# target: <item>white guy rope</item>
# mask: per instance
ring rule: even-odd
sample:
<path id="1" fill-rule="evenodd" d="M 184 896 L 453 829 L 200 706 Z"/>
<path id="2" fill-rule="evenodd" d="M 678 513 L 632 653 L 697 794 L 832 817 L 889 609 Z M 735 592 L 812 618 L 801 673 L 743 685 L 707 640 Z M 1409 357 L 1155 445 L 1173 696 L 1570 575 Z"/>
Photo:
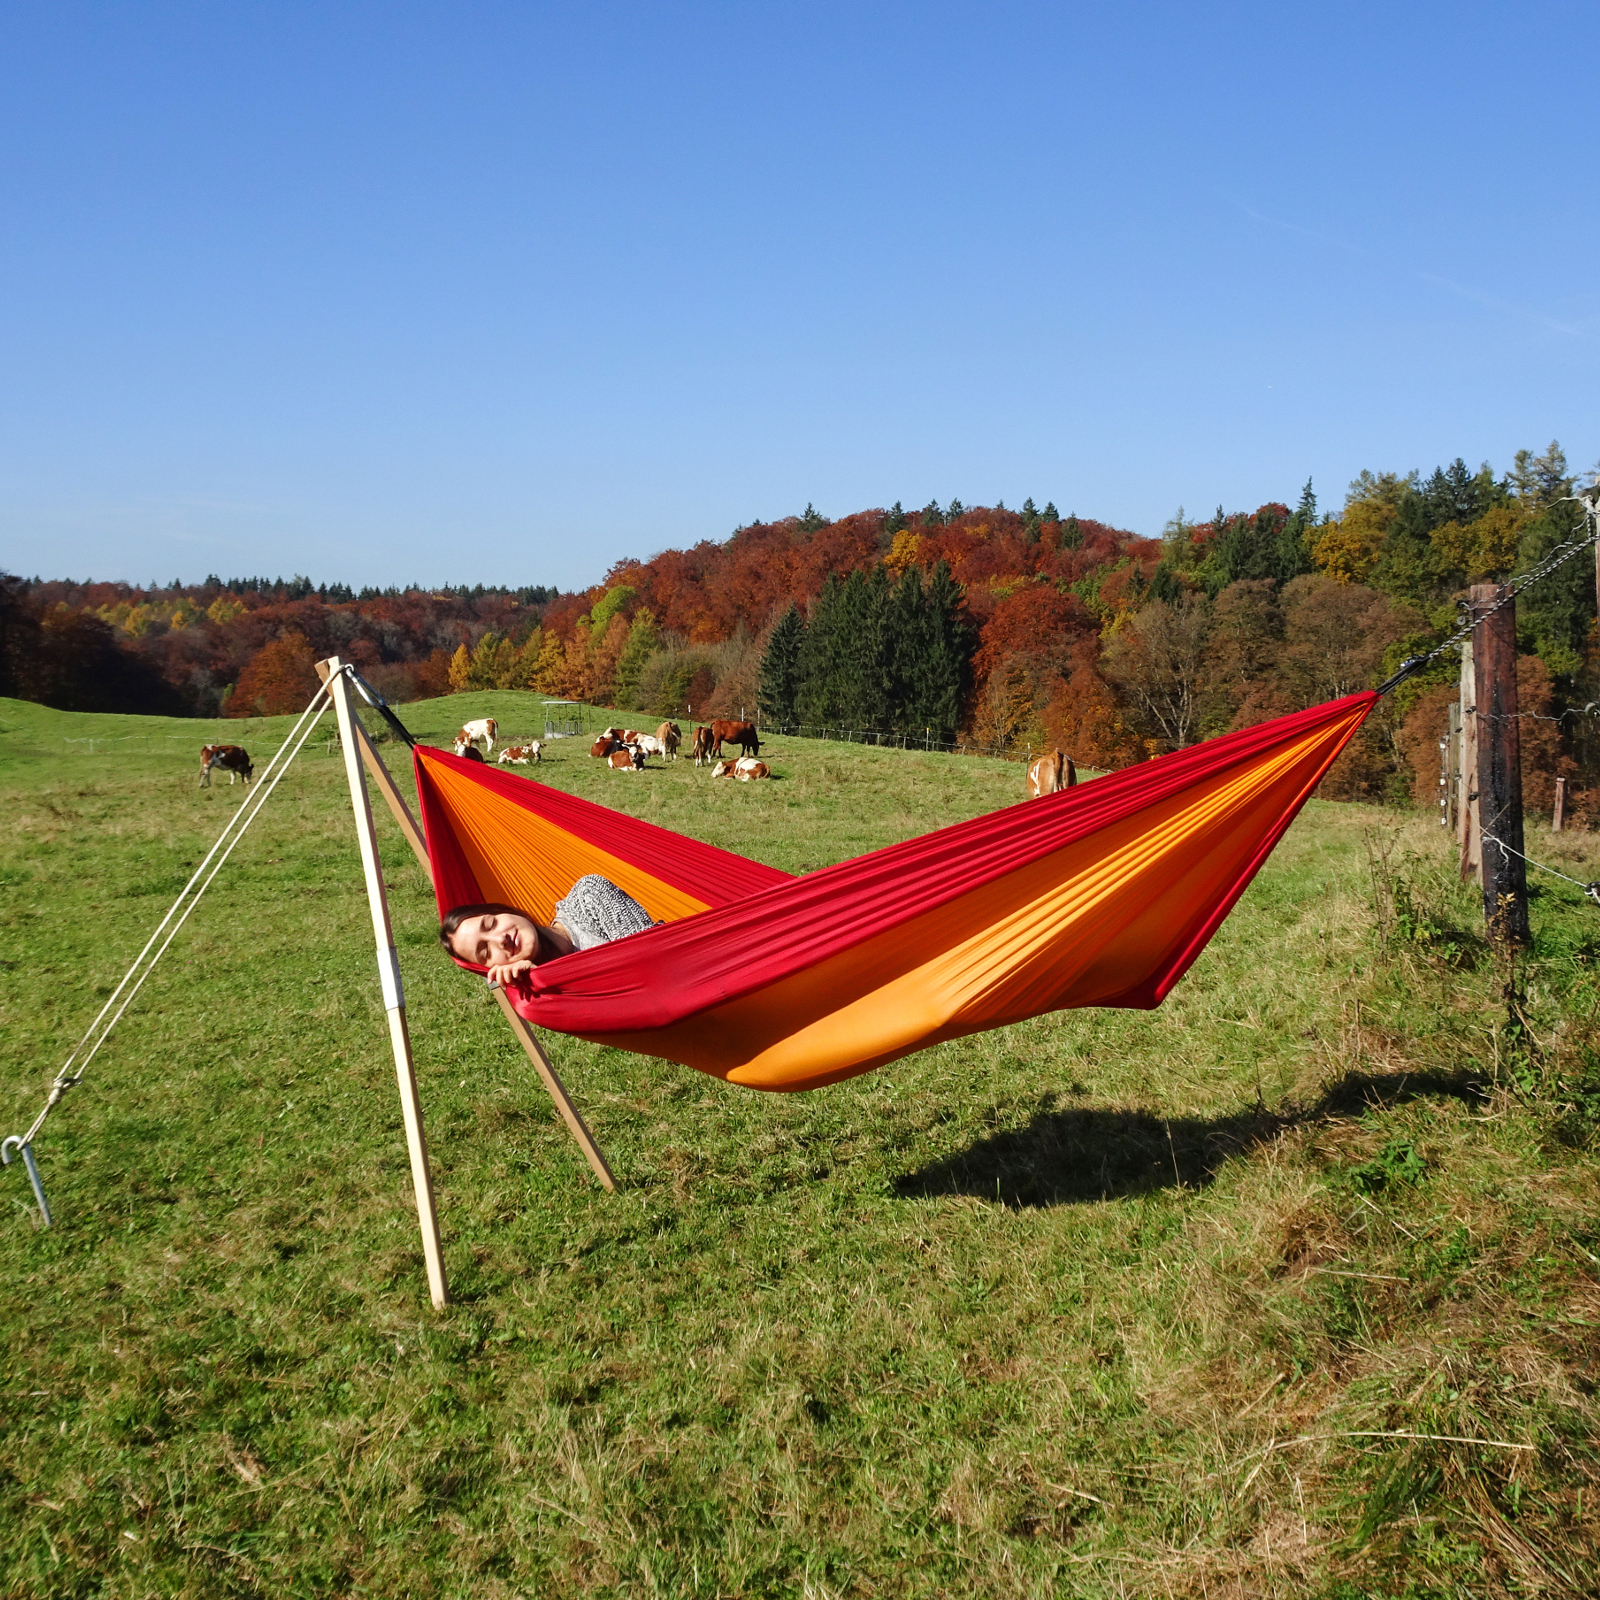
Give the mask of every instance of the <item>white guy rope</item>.
<path id="1" fill-rule="evenodd" d="M 267 800 L 327 708 L 327 687 L 321 686 L 289 735 L 263 771 L 245 802 L 230 816 L 230 820 L 57 1075 L 47 1101 L 21 1141 L 22 1148 L 27 1149 L 66 1090 L 78 1083 L 137 993 Z M 172 927 L 153 955 L 149 954 L 170 923 Z"/>

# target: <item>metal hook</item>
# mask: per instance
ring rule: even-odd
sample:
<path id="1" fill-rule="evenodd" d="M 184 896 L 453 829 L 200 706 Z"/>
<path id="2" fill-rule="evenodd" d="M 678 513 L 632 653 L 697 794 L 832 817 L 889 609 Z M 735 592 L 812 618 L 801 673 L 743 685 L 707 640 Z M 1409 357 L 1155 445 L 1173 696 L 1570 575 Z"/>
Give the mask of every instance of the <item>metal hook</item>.
<path id="1" fill-rule="evenodd" d="M 16 1146 L 21 1152 L 40 1211 L 44 1227 L 51 1227 L 52 1219 L 30 1144 L 24 1142 L 20 1136 L 11 1136 L 0 1143 L 0 1163 L 10 1165 L 12 1160 L 11 1147 Z"/>

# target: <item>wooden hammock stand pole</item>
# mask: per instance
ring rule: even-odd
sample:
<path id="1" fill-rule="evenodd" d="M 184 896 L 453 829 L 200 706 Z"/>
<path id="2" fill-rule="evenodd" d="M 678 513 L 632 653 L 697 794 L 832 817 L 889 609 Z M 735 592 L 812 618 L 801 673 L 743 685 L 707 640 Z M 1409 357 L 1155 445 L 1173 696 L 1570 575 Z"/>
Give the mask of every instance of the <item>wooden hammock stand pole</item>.
<path id="1" fill-rule="evenodd" d="M 617 1185 L 613 1173 L 530 1024 L 516 1012 L 504 991 L 496 988 L 495 995 L 502 1012 L 600 1183 L 609 1192 L 615 1192 Z M 346 736 L 341 722 L 341 737 L 359 750 L 360 757 L 427 877 L 432 878 L 424 834 L 394 779 L 357 720 L 350 717 L 351 734 Z M 324 679 L 338 663 L 336 657 L 317 665 Z"/>
<path id="2" fill-rule="evenodd" d="M 359 728 L 351 702 L 349 681 L 340 670 L 339 657 L 319 664 L 336 712 L 377 949 L 378 968 L 396 1068 L 430 1294 L 435 1309 L 441 1309 L 449 1302 L 421 1106 L 405 1012 L 405 1004 L 369 799 L 361 769 Z"/>

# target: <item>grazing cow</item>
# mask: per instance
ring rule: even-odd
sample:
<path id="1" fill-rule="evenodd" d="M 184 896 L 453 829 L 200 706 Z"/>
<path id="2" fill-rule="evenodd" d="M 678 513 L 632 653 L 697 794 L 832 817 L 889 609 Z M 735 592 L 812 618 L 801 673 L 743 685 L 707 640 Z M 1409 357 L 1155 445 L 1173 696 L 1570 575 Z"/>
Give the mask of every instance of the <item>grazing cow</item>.
<path id="1" fill-rule="evenodd" d="M 608 732 L 600 735 L 591 748 L 591 757 L 601 759 L 608 757 L 619 745 L 619 740 Z"/>
<path id="2" fill-rule="evenodd" d="M 734 776 L 741 781 L 749 781 L 770 778 L 770 770 L 766 763 L 750 758 L 741 758 L 734 763 Z"/>
<path id="3" fill-rule="evenodd" d="M 455 741 L 455 753 L 459 756 L 464 755 L 467 748 L 474 745 L 480 740 L 485 741 L 485 754 L 493 755 L 498 729 L 497 721 L 492 718 L 481 718 L 465 723 L 457 735 Z"/>
<path id="4" fill-rule="evenodd" d="M 494 755 L 494 741 L 499 735 L 499 723 L 492 717 L 477 717 L 473 722 L 461 723 L 461 733 L 456 734 L 456 755 L 466 755 L 467 746 L 477 743 L 480 738 L 483 742 L 483 755 Z"/>
<path id="5" fill-rule="evenodd" d="M 681 729 L 675 722 L 665 721 L 658 727 L 655 737 L 661 744 L 664 758 L 676 760 L 682 737 Z"/>
<path id="6" fill-rule="evenodd" d="M 712 759 L 712 731 L 708 724 L 695 730 L 691 744 L 691 753 L 696 767 L 709 764 Z"/>
<path id="7" fill-rule="evenodd" d="M 734 775 L 735 762 L 730 760 L 722 760 L 715 763 L 712 768 L 711 777 L 716 778 L 730 777 Z"/>
<path id="8" fill-rule="evenodd" d="M 218 767 L 229 772 L 231 787 L 237 774 L 247 786 L 253 775 L 253 764 L 245 749 L 236 745 L 207 745 L 202 747 L 199 786 L 209 787 L 211 783 L 210 774 L 213 767 Z"/>
<path id="9" fill-rule="evenodd" d="M 522 744 L 506 744 L 498 757 L 499 764 L 519 764 L 540 763 L 542 755 L 542 743 L 538 741 L 529 741 Z"/>
<path id="10" fill-rule="evenodd" d="M 645 756 L 643 751 L 637 748 L 624 745 L 613 749 L 607 759 L 611 770 L 632 771 L 642 770 L 645 765 Z"/>
<path id="11" fill-rule="evenodd" d="M 713 752 L 720 759 L 722 742 L 726 741 L 739 746 L 742 754 L 749 756 L 759 756 L 759 741 L 754 724 L 747 721 L 717 720 L 710 723 Z"/>
<path id="12" fill-rule="evenodd" d="M 1074 762 L 1058 748 L 1051 756 L 1042 757 L 1029 767 L 1027 777 L 1029 798 L 1037 798 L 1077 785 L 1077 777 Z"/>

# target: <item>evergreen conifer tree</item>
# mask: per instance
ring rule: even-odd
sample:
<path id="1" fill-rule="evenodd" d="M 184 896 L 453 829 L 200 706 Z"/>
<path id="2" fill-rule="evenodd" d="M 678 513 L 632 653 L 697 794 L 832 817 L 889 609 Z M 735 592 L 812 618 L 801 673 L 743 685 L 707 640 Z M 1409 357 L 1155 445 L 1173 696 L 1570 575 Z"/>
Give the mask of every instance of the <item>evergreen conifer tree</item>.
<path id="1" fill-rule="evenodd" d="M 830 572 L 812 605 L 800 652 L 800 688 L 797 707 L 801 721 L 819 725 L 838 724 L 841 719 L 842 708 L 839 690 L 838 654 L 842 643 L 842 588 L 836 575 Z"/>
<path id="2" fill-rule="evenodd" d="M 932 573 L 927 590 L 927 647 L 923 677 L 925 688 L 922 715 L 926 724 L 933 727 L 938 740 L 950 740 L 959 724 L 970 677 L 975 640 L 961 613 L 961 593 L 946 562 L 941 559 Z"/>
<path id="3" fill-rule="evenodd" d="M 861 730 L 885 731 L 894 723 L 894 648 L 891 580 L 887 567 L 880 563 L 865 576 L 858 570 L 851 573 L 845 591 L 850 625 L 847 634 L 845 712 L 847 724 Z"/>
<path id="4" fill-rule="evenodd" d="M 893 700 L 894 712 L 889 724 L 891 730 L 921 735 L 930 722 L 924 715 L 927 667 L 931 652 L 929 607 L 924 595 L 919 568 L 913 565 L 906 569 L 892 596 Z"/>
<path id="5" fill-rule="evenodd" d="M 1025 543 L 1031 546 L 1038 542 L 1042 518 L 1030 496 L 1025 499 L 1021 514 L 1023 525 Z"/>
<path id="6" fill-rule="evenodd" d="M 797 604 L 793 600 L 772 631 L 761 664 L 758 697 L 759 710 L 765 723 L 779 729 L 793 726 L 799 722 L 798 702 L 801 685 L 801 669 L 806 627 Z"/>
<path id="7" fill-rule="evenodd" d="M 1077 549 L 1082 546 L 1084 538 L 1079 522 L 1075 514 L 1069 514 L 1062 526 L 1061 547 L 1071 549 Z"/>

